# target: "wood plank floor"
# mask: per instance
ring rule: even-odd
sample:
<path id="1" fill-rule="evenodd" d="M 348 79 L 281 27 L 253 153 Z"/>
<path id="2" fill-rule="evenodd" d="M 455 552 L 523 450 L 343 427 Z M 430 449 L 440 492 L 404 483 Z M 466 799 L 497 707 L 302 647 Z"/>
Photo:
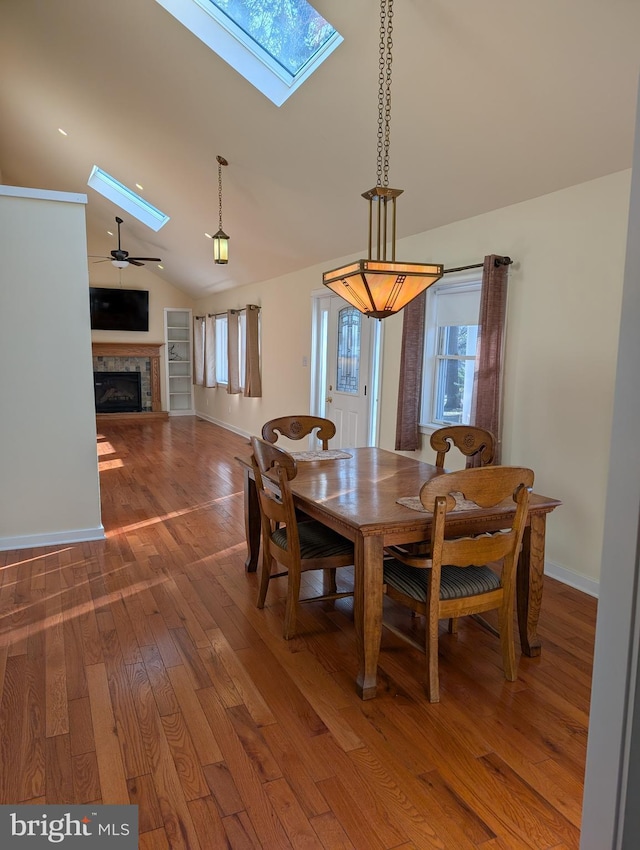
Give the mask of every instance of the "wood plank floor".
<path id="1" fill-rule="evenodd" d="M 509 684 L 502 676 L 498 641 L 473 621 L 461 622 L 458 637 L 443 634 L 440 648 L 441 704 L 429 705 L 420 686 L 423 657 L 388 632 L 383 635 L 378 699 L 362 703 L 355 691 L 356 662 L 351 600 L 303 605 L 299 637 L 287 643 L 281 638 L 282 590 L 271 585 L 266 609 L 255 609 L 256 576 L 246 574 L 241 471 L 233 456 L 248 453 L 246 440 L 204 421 L 186 417 L 154 422 L 98 425 L 105 542 L 0 553 L 0 803 L 138 803 L 141 849 L 283 848 L 379 850 L 429 848 L 500 850 L 578 848 L 596 605 L 592 598 L 547 578 L 541 619 L 542 657 L 520 659 L 518 681 Z M 391 609 L 389 614 L 419 632 L 421 623 Z"/>

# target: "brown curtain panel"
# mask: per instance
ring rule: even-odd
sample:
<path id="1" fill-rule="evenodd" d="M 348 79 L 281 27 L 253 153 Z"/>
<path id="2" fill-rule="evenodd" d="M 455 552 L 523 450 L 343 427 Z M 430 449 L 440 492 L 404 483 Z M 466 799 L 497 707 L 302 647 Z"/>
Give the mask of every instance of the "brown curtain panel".
<path id="1" fill-rule="evenodd" d="M 419 448 L 419 419 L 424 349 L 426 291 L 424 291 L 403 309 L 403 327 L 395 446 L 395 450 L 414 451 Z"/>
<path id="2" fill-rule="evenodd" d="M 255 305 L 246 305 L 246 345 L 245 368 L 244 397 L 262 397 L 262 391 L 260 365 L 259 338 L 259 316 L 260 308 Z"/>
<path id="3" fill-rule="evenodd" d="M 195 316 L 193 320 L 193 336 L 194 384 L 200 386 L 204 386 L 204 370 L 205 320 L 205 316 Z"/>
<path id="4" fill-rule="evenodd" d="M 501 464 L 502 391 L 508 272 L 509 260 L 498 255 L 488 255 L 484 259 L 479 322 L 478 344 L 471 416 L 471 424 L 491 431 L 495 438 L 494 464 Z"/>
<path id="5" fill-rule="evenodd" d="M 239 376 L 239 319 L 237 310 L 227 310 L 228 332 L 228 378 L 227 393 L 232 394 L 237 394 L 241 392 Z"/>

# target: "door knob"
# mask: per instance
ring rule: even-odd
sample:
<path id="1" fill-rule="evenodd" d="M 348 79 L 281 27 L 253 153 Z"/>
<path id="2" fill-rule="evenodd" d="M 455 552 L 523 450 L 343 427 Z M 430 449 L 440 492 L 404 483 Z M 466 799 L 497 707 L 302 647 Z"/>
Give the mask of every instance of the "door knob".
<path id="1" fill-rule="evenodd" d="M 326 403 L 331 403 L 333 400 L 331 396 L 328 396 L 325 400 Z"/>

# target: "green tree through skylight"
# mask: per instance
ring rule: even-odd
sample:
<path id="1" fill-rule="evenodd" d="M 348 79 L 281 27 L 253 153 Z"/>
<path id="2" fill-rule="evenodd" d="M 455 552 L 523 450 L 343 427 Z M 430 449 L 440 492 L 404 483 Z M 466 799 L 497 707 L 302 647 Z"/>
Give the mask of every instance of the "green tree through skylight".
<path id="1" fill-rule="evenodd" d="M 334 34 L 336 30 L 305 0 L 211 0 L 212 5 L 229 18 L 264 50 L 280 65 L 295 76 L 301 69 Z"/>

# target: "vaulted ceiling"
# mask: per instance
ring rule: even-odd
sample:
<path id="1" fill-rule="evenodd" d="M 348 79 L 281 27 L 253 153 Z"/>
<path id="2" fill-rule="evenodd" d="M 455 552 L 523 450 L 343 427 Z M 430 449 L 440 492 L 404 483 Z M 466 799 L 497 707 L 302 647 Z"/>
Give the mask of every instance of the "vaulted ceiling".
<path id="1" fill-rule="evenodd" d="M 375 0 L 316 0 L 313 4 L 344 36 L 344 41 L 314 75 L 278 108 L 152 0 L 0 0 L 0 175 L 4 184 L 88 193 L 87 224 L 89 254 L 106 254 L 117 245 L 107 233 L 119 213 L 124 219 L 123 245 L 131 254 L 162 257 L 164 270 L 150 269 L 193 297 L 269 278 L 366 249 L 367 207 L 360 194 L 376 184 L 379 3 Z M 630 0 L 396 0 L 394 18 L 390 185 L 406 190 L 398 202 L 398 236 L 407 236 L 630 167 L 640 58 L 640 2 Z M 143 184 L 145 198 L 171 216 L 169 223 L 156 234 L 85 186 L 94 163 L 128 185 Z M 209 238 L 218 226 L 218 153 L 230 162 L 223 174 L 223 227 L 231 237 L 229 265 L 214 266 Z"/>

